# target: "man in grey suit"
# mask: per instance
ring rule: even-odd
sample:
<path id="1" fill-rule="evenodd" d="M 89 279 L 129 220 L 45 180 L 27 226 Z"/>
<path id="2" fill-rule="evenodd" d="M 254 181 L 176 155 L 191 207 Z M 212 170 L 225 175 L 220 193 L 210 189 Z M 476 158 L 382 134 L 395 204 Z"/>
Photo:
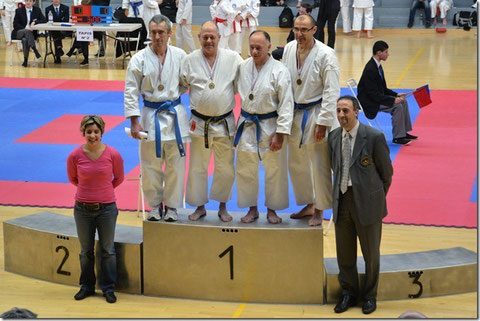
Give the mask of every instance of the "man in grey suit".
<path id="1" fill-rule="evenodd" d="M 337 313 L 341 313 L 356 305 L 359 294 L 359 285 L 357 267 L 357 235 L 359 239 L 365 263 L 366 276 L 363 288 L 363 313 L 367 314 L 375 312 L 380 262 L 380 246 L 382 223 L 382 218 L 387 215 L 386 196 L 392 180 L 393 170 L 389 154 L 389 150 L 383 133 L 362 124 L 358 121 L 357 116 L 360 108 L 357 100 L 351 96 L 341 96 L 337 102 L 337 117 L 342 127 L 334 130 L 327 136 L 332 167 L 334 174 L 333 197 L 333 218 L 335 225 L 337 260 L 339 268 L 339 280 L 342 290 L 342 298 L 333 310 Z"/>

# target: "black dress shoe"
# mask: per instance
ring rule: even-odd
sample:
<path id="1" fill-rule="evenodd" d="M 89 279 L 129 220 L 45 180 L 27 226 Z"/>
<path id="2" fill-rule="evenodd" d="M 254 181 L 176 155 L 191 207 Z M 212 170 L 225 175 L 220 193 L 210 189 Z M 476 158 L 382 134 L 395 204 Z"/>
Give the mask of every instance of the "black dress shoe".
<path id="1" fill-rule="evenodd" d="M 84 59 L 80 64 L 81 67 L 86 66 L 89 64 L 89 63 L 88 59 Z"/>
<path id="2" fill-rule="evenodd" d="M 57 56 L 54 61 L 55 64 L 61 64 L 61 60 L 60 56 Z"/>
<path id="3" fill-rule="evenodd" d="M 375 311 L 376 309 L 376 299 L 367 299 L 363 304 L 362 308 L 362 312 L 365 314 L 369 314 Z"/>
<path id="4" fill-rule="evenodd" d="M 23 65 L 21 66 L 26 68 L 28 65 L 28 61 L 26 58 L 22 64 Z"/>
<path id="5" fill-rule="evenodd" d="M 89 296 L 91 296 L 95 294 L 95 291 L 91 291 L 84 288 L 81 288 L 79 292 L 74 296 L 75 300 L 82 300 Z"/>
<path id="6" fill-rule="evenodd" d="M 344 295 L 341 300 L 335 307 L 334 309 L 335 313 L 341 313 L 347 311 L 349 307 L 355 306 L 357 302 L 355 297 L 350 295 Z"/>
<path id="7" fill-rule="evenodd" d="M 56 56 L 60 57 L 64 55 L 64 52 L 62 48 L 57 48 Z"/>
<path id="8" fill-rule="evenodd" d="M 394 138 L 393 141 L 394 144 L 405 145 L 407 145 L 411 143 L 410 139 L 405 138 L 407 137 L 404 137 L 400 138 Z"/>
<path id="9" fill-rule="evenodd" d="M 413 26 L 413 24 L 409 23 L 407 27 L 410 28 L 414 27 Z"/>
<path id="10" fill-rule="evenodd" d="M 33 48 L 34 53 L 37 59 L 40 59 L 41 57 L 41 55 L 36 48 Z"/>
<path id="11" fill-rule="evenodd" d="M 410 140 L 415 140 L 419 137 L 417 136 L 411 135 L 407 133 L 405 138 L 409 139 Z"/>
<path id="12" fill-rule="evenodd" d="M 75 50 L 74 48 L 73 48 L 69 50 L 66 55 L 69 57 L 70 57 L 74 54 Z"/>
<path id="13" fill-rule="evenodd" d="M 115 297 L 114 292 L 107 292 L 102 295 L 107 299 L 105 300 L 109 303 L 115 303 L 117 300 L 116 295 Z"/>

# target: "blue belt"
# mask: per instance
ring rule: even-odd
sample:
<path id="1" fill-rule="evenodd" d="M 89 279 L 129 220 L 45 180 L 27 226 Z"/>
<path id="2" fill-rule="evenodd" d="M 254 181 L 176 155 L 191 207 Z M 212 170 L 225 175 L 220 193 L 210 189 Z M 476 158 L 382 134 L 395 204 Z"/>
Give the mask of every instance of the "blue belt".
<path id="1" fill-rule="evenodd" d="M 246 121 L 252 121 L 256 126 L 256 132 L 257 150 L 258 156 L 261 161 L 259 149 L 261 130 L 260 132 L 260 120 L 264 120 L 276 117 L 279 117 L 276 111 L 271 112 L 266 114 L 252 114 L 247 112 L 242 109 L 240 114 L 245 118 L 239 126 L 234 139 L 234 148 L 238 145 L 240 138 L 243 132 L 244 126 Z"/>
<path id="2" fill-rule="evenodd" d="M 308 109 L 313 106 L 320 104 L 322 102 L 322 98 L 321 98 L 317 101 L 313 102 L 304 104 L 294 103 L 294 108 L 300 110 L 304 110 L 301 127 L 302 133 L 299 148 L 301 148 L 303 141 L 305 129 L 308 118 Z"/>
<path id="3" fill-rule="evenodd" d="M 149 108 L 156 109 L 154 116 L 155 118 L 155 133 L 156 155 L 159 158 L 161 158 L 161 136 L 160 123 L 158 117 L 158 113 L 162 111 L 168 111 L 174 113 L 174 123 L 176 140 L 179 152 L 181 157 L 185 157 L 185 151 L 182 139 L 176 111 L 174 107 L 181 103 L 180 97 L 175 100 L 170 100 L 162 102 L 152 102 L 144 100 L 144 106 Z"/>
<path id="4" fill-rule="evenodd" d="M 132 6 L 134 13 L 135 17 L 138 17 L 139 13 L 139 11 L 138 7 L 142 5 L 144 3 L 141 1 L 137 2 L 129 2 L 130 6 Z"/>

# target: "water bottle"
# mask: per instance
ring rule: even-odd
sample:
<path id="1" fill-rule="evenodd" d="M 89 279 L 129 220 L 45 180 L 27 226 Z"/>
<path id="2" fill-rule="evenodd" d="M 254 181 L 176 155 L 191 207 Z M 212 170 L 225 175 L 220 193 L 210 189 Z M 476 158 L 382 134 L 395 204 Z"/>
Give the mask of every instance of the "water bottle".
<path id="1" fill-rule="evenodd" d="M 53 23 L 53 15 L 52 11 L 49 11 L 48 16 L 48 21 L 49 25 L 52 25 Z"/>

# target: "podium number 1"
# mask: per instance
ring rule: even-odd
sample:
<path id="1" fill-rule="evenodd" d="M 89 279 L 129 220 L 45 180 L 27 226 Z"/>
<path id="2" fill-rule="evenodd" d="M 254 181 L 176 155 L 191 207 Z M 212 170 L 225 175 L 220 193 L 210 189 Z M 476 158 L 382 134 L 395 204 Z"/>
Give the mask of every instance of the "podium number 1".
<path id="1" fill-rule="evenodd" d="M 228 252 L 229 254 L 230 272 L 230 279 L 233 280 L 234 278 L 233 261 L 234 249 L 232 244 L 231 246 L 230 246 L 220 254 L 219 253 L 219 258 L 223 258 Z"/>

